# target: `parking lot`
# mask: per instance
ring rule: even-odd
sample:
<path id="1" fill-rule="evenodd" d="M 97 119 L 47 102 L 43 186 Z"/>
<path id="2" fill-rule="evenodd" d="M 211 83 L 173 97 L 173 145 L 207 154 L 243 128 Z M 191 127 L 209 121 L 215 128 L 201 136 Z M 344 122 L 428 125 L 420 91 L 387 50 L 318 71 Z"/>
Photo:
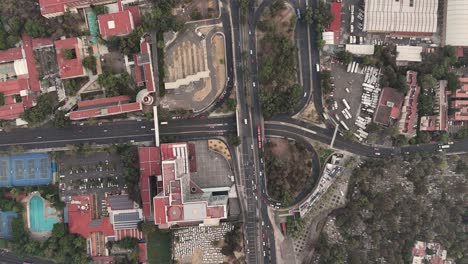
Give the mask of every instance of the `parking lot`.
<path id="1" fill-rule="evenodd" d="M 335 120 L 344 122 L 351 128 L 357 115 L 359 114 L 359 110 L 361 98 L 363 91 L 362 87 L 362 83 L 364 79 L 364 75 L 356 73 L 348 73 L 344 65 L 336 63 L 333 63 L 331 71 L 332 75 L 335 86 L 334 88 L 332 102 L 329 108 L 330 114 Z M 343 102 L 344 98 L 350 106 L 350 110 L 348 110 L 351 115 L 350 119 L 345 118 L 342 112 L 346 107 Z"/>
<path id="2" fill-rule="evenodd" d="M 76 155 L 64 154 L 58 158 L 58 173 L 60 181 L 60 189 L 62 200 L 71 195 L 88 194 L 95 194 L 97 201 L 103 201 L 105 192 L 116 193 L 122 192 L 126 187 L 124 181 L 123 173 L 124 169 L 119 156 L 115 154 L 110 154 L 106 152 L 96 152 L 89 155 Z M 98 210 L 105 209 L 101 206 L 98 206 Z M 104 210 L 103 215 L 107 214 Z"/>

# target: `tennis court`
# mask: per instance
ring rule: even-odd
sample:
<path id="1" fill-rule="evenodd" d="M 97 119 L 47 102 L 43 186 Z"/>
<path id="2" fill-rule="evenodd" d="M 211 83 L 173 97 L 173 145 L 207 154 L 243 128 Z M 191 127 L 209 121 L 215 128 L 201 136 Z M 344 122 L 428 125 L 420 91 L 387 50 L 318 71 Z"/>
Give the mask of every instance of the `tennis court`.
<path id="1" fill-rule="evenodd" d="M 47 153 L 32 153 L 30 154 L 24 154 L 0 157 L 0 187 L 21 186 L 33 185 L 48 184 L 52 182 L 52 175 L 51 162 Z"/>
<path id="2" fill-rule="evenodd" d="M 13 220 L 13 219 L 17 217 L 17 213 L 13 211 L 9 211 L 5 212 L 0 211 L 0 238 L 10 238 L 11 236 L 11 230 L 12 232 L 11 224 Z"/>
<path id="3" fill-rule="evenodd" d="M 47 210 L 47 215 L 44 205 L 44 200 L 40 197 L 36 195 L 31 198 L 29 206 L 30 214 L 30 222 L 32 231 L 51 231 L 55 223 L 58 223 L 58 218 L 51 214 L 56 212 L 52 208 L 48 207 Z"/>

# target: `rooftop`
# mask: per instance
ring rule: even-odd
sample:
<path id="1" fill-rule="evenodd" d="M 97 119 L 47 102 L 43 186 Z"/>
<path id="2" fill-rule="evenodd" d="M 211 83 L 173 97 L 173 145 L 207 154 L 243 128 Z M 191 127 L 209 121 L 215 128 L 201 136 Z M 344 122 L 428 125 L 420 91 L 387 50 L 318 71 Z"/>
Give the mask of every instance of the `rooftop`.
<path id="1" fill-rule="evenodd" d="M 415 128 L 417 117 L 417 109 L 418 99 L 420 92 L 420 88 L 417 84 L 417 72 L 411 71 L 407 71 L 407 82 L 410 89 L 405 97 L 404 102 L 402 109 L 402 117 L 400 120 L 400 132 L 411 136 L 415 134 Z"/>
<path id="2" fill-rule="evenodd" d="M 82 58 L 81 49 L 82 49 L 81 40 L 75 37 L 56 41 L 55 40 L 54 44 L 56 48 L 57 57 L 59 69 L 59 73 L 62 79 L 78 77 L 86 75 L 86 71 L 81 62 Z M 63 55 L 64 51 L 68 49 L 72 49 L 75 53 L 77 58 L 69 59 L 65 59 Z"/>
<path id="3" fill-rule="evenodd" d="M 23 58 L 22 49 L 20 48 L 11 48 L 11 49 L 0 51 L 0 63 L 17 60 Z"/>
<path id="4" fill-rule="evenodd" d="M 404 98 L 402 94 L 397 89 L 387 87 L 382 90 L 374 119 L 375 122 L 385 125 L 389 125 L 390 119 L 399 119 L 400 113 Z"/>
<path id="5" fill-rule="evenodd" d="M 94 108 L 85 110 L 80 110 L 71 112 L 69 116 L 71 120 L 81 120 L 91 118 L 96 118 L 133 112 L 142 110 L 142 104 L 137 102 L 133 103 L 130 103 L 99 107 Z"/>
<path id="6" fill-rule="evenodd" d="M 339 36 L 341 25 L 341 11 L 342 5 L 341 7 L 341 2 L 332 2 L 331 5 L 331 11 L 334 17 L 334 18 L 330 25 L 327 29 L 326 31 L 330 31 L 337 32 Z"/>
<path id="7" fill-rule="evenodd" d="M 401 46 L 397 45 L 396 52 L 397 50 L 397 55 L 396 60 L 399 61 L 417 62 L 421 62 L 422 61 L 422 57 L 421 53 L 423 52 L 423 47 L 421 46 Z"/>
<path id="8" fill-rule="evenodd" d="M 449 0 L 445 1 L 446 5 L 446 10 L 445 19 L 446 17 L 445 26 L 445 45 L 460 46 L 468 46 L 468 32 L 466 29 L 466 25 L 468 22 L 468 16 L 466 15 L 468 12 L 468 3 L 463 0 Z"/>
<path id="9" fill-rule="evenodd" d="M 398 1 L 392 0 L 382 0 L 378 1 L 372 0 L 365 0 L 365 10 L 363 31 L 374 32 L 386 32 L 419 33 L 433 33 L 437 31 L 438 0 L 402 0 Z"/>
<path id="10" fill-rule="evenodd" d="M 105 39 L 111 36 L 123 36 L 127 35 L 133 31 L 135 27 L 133 18 L 131 10 L 126 10 L 120 12 L 108 14 L 98 15 L 98 22 L 101 36 Z"/>

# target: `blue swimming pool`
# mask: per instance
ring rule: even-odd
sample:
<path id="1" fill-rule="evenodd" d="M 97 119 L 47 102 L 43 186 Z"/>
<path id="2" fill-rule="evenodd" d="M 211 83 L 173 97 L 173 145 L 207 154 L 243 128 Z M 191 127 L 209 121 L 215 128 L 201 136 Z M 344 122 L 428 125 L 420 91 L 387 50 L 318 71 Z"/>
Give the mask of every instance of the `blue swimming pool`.
<path id="1" fill-rule="evenodd" d="M 30 219 L 31 227 L 32 231 L 51 231 L 53 227 L 54 224 L 58 222 L 58 218 L 54 216 L 45 216 L 44 200 L 40 197 L 39 196 L 35 196 L 30 199 Z M 49 212 L 49 207 L 48 210 Z"/>

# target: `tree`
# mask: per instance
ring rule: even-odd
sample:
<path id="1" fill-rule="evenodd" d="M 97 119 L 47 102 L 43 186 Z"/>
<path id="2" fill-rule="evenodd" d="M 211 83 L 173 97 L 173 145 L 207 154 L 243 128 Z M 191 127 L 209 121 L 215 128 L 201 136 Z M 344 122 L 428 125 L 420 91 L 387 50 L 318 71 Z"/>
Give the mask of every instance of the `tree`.
<path id="1" fill-rule="evenodd" d="M 351 63 L 353 59 L 353 56 L 351 52 L 344 50 L 342 50 L 337 53 L 337 59 L 342 62 L 342 63 L 347 64 Z"/>
<path id="2" fill-rule="evenodd" d="M 231 144 L 236 147 L 240 145 L 241 144 L 241 140 L 240 139 L 237 135 L 233 134 L 231 134 L 228 136 L 228 140 L 229 144 Z"/>
<path id="3" fill-rule="evenodd" d="M 38 21 L 31 19 L 27 19 L 25 24 L 24 25 L 24 29 L 27 34 L 33 38 L 46 37 L 51 33 L 53 29 L 48 28 L 44 25 Z"/>
<path id="4" fill-rule="evenodd" d="M 317 48 L 321 50 L 325 45 L 326 44 L 325 40 L 324 40 L 320 38 L 321 39 L 317 39 Z"/>
<path id="5" fill-rule="evenodd" d="M 138 239 L 133 237 L 125 237 L 120 240 L 115 242 L 115 244 L 121 248 L 128 249 L 136 249 L 136 248 L 138 244 Z"/>
<path id="6" fill-rule="evenodd" d="M 68 114 L 64 111 L 58 111 L 55 113 L 55 117 L 53 123 L 55 127 L 61 128 L 65 128 L 70 126 L 71 125 L 71 121 L 69 117 L 65 115 Z"/>
<path id="7" fill-rule="evenodd" d="M 191 13 L 190 15 L 192 20 L 198 20 L 202 19 L 202 15 L 200 11 L 199 12 L 198 8 L 194 8 Z"/>
<path id="8" fill-rule="evenodd" d="M 0 106 L 6 105 L 5 104 L 5 99 L 4 94 L 0 92 Z"/>
<path id="9" fill-rule="evenodd" d="M 229 111 L 235 111 L 237 104 L 235 99 L 229 98 L 226 101 L 226 102 L 228 110 Z"/>
<path id="10" fill-rule="evenodd" d="M 449 72 L 446 77 L 448 82 L 448 86 L 447 86 L 449 90 L 453 92 L 461 88 L 461 84 L 457 75 L 456 76 L 453 72 Z"/>
<path id="11" fill-rule="evenodd" d="M 67 60 L 75 59 L 76 57 L 76 53 L 75 49 L 64 49 L 62 50 L 63 56 L 63 58 Z"/>
<path id="12" fill-rule="evenodd" d="M 433 76 L 429 74 L 426 74 L 422 76 L 421 81 L 421 87 L 427 91 L 432 91 L 437 85 L 437 81 Z"/>
<path id="13" fill-rule="evenodd" d="M 53 94 L 47 93 L 48 94 L 43 94 L 38 97 L 36 106 L 33 107 L 28 109 L 22 114 L 22 118 L 28 122 L 34 124 L 40 123 L 40 122 L 44 121 L 47 117 L 48 116 L 53 113 L 54 109 L 55 109 L 56 99 Z"/>
<path id="14" fill-rule="evenodd" d="M 91 55 L 86 57 L 85 57 L 82 62 L 83 66 L 94 73 L 95 71 L 96 73 L 96 68 L 97 66 L 96 61 L 96 57 L 95 57 Z"/>
<path id="15" fill-rule="evenodd" d="M 98 15 L 107 14 L 108 12 L 108 7 L 104 5 L 91 5 L 91 8 L 96 15 Z"/>

